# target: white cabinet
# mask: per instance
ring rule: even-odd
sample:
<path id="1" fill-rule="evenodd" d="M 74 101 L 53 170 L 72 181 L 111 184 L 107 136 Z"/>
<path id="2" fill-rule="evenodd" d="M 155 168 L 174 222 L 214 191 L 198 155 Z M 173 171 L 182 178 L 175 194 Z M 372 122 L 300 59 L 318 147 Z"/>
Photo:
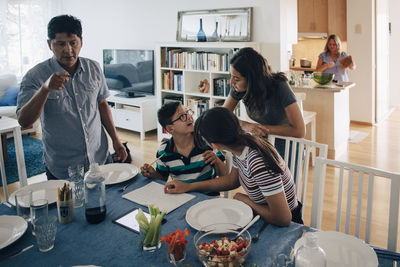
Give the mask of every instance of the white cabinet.
<path id="1" fill-rule="evenodd" d="M 140 132 L 141 140 L 144 140 L 146 131 L 149 131 L 157 128 L 157 118 L 156 111 L 157 101 L 155 96 L 151 96 L 132 98 L 127 98 L 115 96 L 118 92 L 110 90 L 111 96 L 107 100 L 109 104 L 115 125 L 116 127 L 138 132 Z"/>
<path id="2" fill-rule="evenodd" d="M 230 85 L 229 60 L 235 52 L 244 47 L 251 47 L 259 51 L 259 46 L 257 43 L 235 42 L 229 43 L 225 42 L 195 43 L 184 42 L 182 43 L 162 44 L 157 47 L 156 51 L 156 88 L 157 104 L 158 108 L 167 101 L 172 101 L 179 100 L 186 106 L 194 111 L 195 118 L 209 108 L 222 105 L 229 93 Z M 160 141 L 165 138 L 169 138 L 169 134 L 165 133 L 158 123 L 158 140 Z M 235 113 L 242 119 L 246 118 L 245 110 L 241 104 Z M 209 84 L 208 92 L 201 92 L 198 87 L 204 81 Z"/>

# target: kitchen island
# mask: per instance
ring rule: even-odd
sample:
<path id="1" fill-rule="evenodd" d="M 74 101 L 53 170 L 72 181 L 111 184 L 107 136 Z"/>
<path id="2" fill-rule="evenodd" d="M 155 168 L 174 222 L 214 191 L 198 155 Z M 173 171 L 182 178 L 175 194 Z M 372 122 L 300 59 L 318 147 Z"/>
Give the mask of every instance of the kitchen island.
<path id="1" fill-rule="evenodd" d="M 342 88 L 333 83 L 324 86 L 320 86 L 312 81 L 311 87 L 292 86 L 292 90 L 296 93 L 306 93 L 306 98 L 303 102 L 303 109 L 309 111 L 313 111 L 317 113 L 316 122 L 316 142 L 322 143 L 328 145 L 328 158 L 335 159 L 343 152 L 347 149 L 350 127 L 349 100 L 349 89 L 355 86 L 355 83 L 351 82 L 341 82 Z"/>

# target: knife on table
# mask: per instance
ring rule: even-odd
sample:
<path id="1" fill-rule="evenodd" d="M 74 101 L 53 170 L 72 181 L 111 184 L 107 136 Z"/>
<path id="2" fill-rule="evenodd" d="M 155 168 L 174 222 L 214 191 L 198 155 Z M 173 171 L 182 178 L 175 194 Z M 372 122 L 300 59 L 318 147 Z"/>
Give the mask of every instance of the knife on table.
<path id="1" fill-rule="evenodd" d="M 10 259 L 19 255 L 32 248 L 33 247 L 35 246 L 32 244 L 28 246 L 13 253 L 7 256 L 5 259 Z"/>

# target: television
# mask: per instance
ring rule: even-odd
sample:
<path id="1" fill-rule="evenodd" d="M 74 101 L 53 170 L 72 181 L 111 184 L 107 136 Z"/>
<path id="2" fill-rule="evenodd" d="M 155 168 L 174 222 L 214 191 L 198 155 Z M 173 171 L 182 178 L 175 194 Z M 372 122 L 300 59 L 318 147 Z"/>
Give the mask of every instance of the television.
<path id="1" fill-rule="evenodd" d="M 154 95 L 154 50 L 143 50 L 129 49 L 125 50 L 119 49 L 103 49 L 103 69 L 107 85 L 109 89 L 119 91 L 117 96 L 129 98 L 136 97 L 142 97 L 148 95 Z"/>

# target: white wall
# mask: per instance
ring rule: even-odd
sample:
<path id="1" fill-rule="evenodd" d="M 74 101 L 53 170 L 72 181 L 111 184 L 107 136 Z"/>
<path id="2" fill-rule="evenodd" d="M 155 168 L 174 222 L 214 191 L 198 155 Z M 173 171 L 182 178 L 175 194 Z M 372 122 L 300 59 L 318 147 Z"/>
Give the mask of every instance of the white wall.
<path id="1" fill-rule="evenodd" d="M 392 32 L 390 36 L 390 49 L 389 53 L 390 57 L 389 61 L 389 65 L 390 73 L 389 71 L 390 80 L 389 84 L 390 88 L 389 96 L 391 101 L 391 105 L 399 107 L 400 105 L 400 86 L 398 68 L 399 70 L 400 55 L 399 51 L 400 43 L 400 18 L 399 14 L 400 6 L 400 0 L 389 0 L 389 18 L 392 25 Z"/>
<path id="2" fill-rule="evenodd" d="M 280 23 L 281 31 L 280 29 L 281 37 L 280 35 L 281 44 L 287 44 L 280 46 L 280 50 L 281 60 L 280 59 L 281 70 L 284 71 L 289 69 L 289 59 L 293 53 L 292 49 L 293 45 L 297 43 L 297 28 L 298 30 L 297 23 L 298 19 L 297 18 L 297 0 L 280 0 L 281 7 L 280 8 L 281 12 L 280 19 Z"/>
<path id="3" fill-rule="evenodd" d="M 80 55 L 102 62 L 102 48 L 117 48 L 121 49 L 138 48 L 154 49 L 157 42 L 176 42 L 177 16 L 177 11 L 243 7 L 253 7 L 253 14 L 252 35 L 253 41 L 261 43 L 262 54 L 266 57 L 274 70 L 281 69 L 281 56 L 280 47 L 284 45 L 286 50 L 287 44 L 282 44 L 280 38 L 280 13 L 281 5 L 279 0 L 204 0 L 200 1 L 172 0 L 165 1 L 159 0 L 148 1 L 136 0 L 131 1 L 123 0 L 102 1 L 90 0 L 63 0 L 63 12 L 73 15 L 81 19 L 83 26 L 83 37 L 84 45 Z M 288 3 L 296 0 L 284 0 Z"/>
<path id="4" fill-rule="evenodd" d="M 350 119 L 356 121 L 374 123 L 375 115 L 375 74 L 374 70 L 375 66 L 374 53 L 375 49 L 374 16 L 374 8 L 375 0 L 347 0 L 347 41 L 348 53 L 352 55 L 358 68 L 354 71 L 349 71 L 349 80 L 355 82 L 356 86 L 350 89 Z M 361 24 L 361 33 L 356 33 L 356 25 Z"/>

